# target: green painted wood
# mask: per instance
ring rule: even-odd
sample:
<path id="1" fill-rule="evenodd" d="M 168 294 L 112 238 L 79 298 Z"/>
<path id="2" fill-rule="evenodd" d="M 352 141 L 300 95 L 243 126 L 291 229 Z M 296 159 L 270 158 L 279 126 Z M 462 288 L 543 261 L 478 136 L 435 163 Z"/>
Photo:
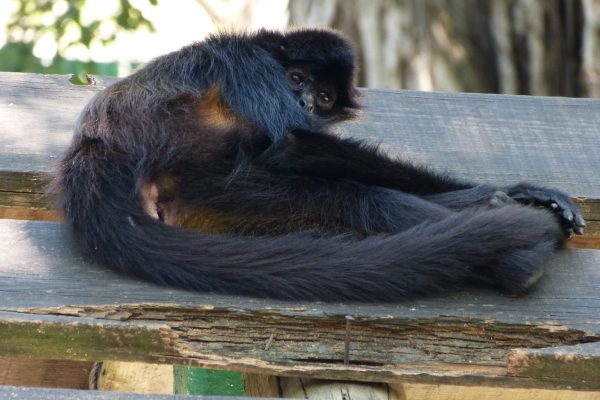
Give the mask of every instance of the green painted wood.
<path id="1" fill-rule="evenodd" d="M 205 369 L 176 366 L 174 369 L 174 394 L 185 394 L 209 396 L 244 396 L 244 388 L 242 378 L 240 372 L 230 371 Z"/>

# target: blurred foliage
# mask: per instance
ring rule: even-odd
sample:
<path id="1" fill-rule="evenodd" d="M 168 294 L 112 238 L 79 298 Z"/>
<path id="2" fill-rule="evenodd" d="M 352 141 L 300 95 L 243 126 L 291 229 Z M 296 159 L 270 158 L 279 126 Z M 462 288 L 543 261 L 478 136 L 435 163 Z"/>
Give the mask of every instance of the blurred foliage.
<path id="1" fill-rule="evenodd" d="M 63 55 L 65 51 L 74 46 L 84 46 L 88 51 L 95 42 L 104 45 L 113 42 L 119 32 L 139 30 L 144 27 L 153 32 L 154 28 L 151 22 L 143 16 L 141 10 L 132 5 L 131 0 L 119 0 L 119 9 L 110 18 L 96 19 L 82 18 L 82 9 L 86 6 L 87 0 L 20 0 L 11 15 L 6 29 L 8 36 L 7 42 L 0 50 L 0 69 L 4 71 L 62 74 L 75 73 L 74 83 L 87 83 L 84 74 L 117 75 L 118 63 L 98 63 L 87 61 L 68 60 Z M 53 39 L 57 46 L 57 52 L 51 60 L 42 60 L 34 55 L 34 46 L 42 39 Z M 156 5 L 159 0 L 147 0 L 151 5 Z"/>

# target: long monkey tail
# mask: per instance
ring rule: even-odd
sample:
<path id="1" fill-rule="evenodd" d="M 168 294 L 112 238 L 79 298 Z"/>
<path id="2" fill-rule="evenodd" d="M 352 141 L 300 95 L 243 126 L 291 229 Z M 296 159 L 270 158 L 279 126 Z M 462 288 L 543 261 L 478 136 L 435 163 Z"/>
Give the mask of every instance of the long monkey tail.
<path id="1" fill-rule="evenodd" d="M 407 231 L 396 234 L 371 236 L 357 241 L 344 236 L 320 238 L 309 233 L 267 237 L 249 237 L 213 235 L 166 225 L 145 215 L 136 194 L 139 180 L 134 167 L 128 166 L 127 157 L 107 148 L 100 140 L 80 139 L 71 149 L 63 160 L 56 185 L 60 193 L 60 205 L 66 221 L 87 251 L 116 270 L 162 284 L 200 291 L 285 299 L 334 301 L 347 300 L 372 301 L 397 301 L 437 291 L 476 276 L 488 277 L 506 290 L 517 292 L 527 287 L 539 276 L 561 233 L 551 213 L 524 207 L 507 207 L 495 210 L 474 210 L 462 212 L 437 223 L 425 223 Z"/>

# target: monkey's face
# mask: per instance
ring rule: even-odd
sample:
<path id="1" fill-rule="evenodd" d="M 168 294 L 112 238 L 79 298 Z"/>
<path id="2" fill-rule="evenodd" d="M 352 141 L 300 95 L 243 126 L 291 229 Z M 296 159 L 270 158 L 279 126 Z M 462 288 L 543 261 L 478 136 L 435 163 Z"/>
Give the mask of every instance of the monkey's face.
<path id="1" fill-rule="evenodd" d="M 324 116 L 328 115 L 332 111 L 337 99 L 337 94 L 333 85 L 327 82 L 322 81 L 316 78 L 308 69 L 300 67 L 290 67 L 287 72 L 288 82 L 298 101 L 298 105 L 309 113 Z"/>

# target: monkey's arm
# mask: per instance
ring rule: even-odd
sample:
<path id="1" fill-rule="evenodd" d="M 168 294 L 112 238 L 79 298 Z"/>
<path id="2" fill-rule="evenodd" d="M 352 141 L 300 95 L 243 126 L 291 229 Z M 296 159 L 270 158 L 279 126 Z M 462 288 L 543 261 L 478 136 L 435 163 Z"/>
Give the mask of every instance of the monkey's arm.
<path id="1" fill-rule="evenodd" d="M 326 134 L 307 132 L 295 132 L 288 136 L 282 147 L 273 153 L 269 161 L 273 168 L 311 176 L 319 176 L 335 179 L 353 180 L 367 184 L 385 187 L 413 194 L 449 208 L 458 209 L 484 205 L 501 206 L 513 201 L 547 208 L 557 213 L 567 232 L 571 230 L 578 234 L 582 234 L 585 223 L 582 213 L 572 202 L 567 194 L 556 189 L 538 187 L 532 184 L 524 183 L 503 187 L 490 184 L 478 184 L 461 181 L 402 160 L 393 159 L 383 154 L 374 146 L 350 139 L 342 139 Z"/>
<path id="2" fill-rule="evenodd" d="M 352 139 L 342 139 L 326 133 L 298 131 L 288 134 L 282 145 L 267 156 L 263 161 L 272 169 L 289 173 L 333 179 L 340 179 L 356 181 L 371 185 L 379 186 L 401 191 L 419 196 L 432 195 L 474 188 L 475 184 L 459 181 L 447 175 L 439 174 L 423 167 L 404 160 L 394 159 L 382 153 L 376 146 Z"/>

